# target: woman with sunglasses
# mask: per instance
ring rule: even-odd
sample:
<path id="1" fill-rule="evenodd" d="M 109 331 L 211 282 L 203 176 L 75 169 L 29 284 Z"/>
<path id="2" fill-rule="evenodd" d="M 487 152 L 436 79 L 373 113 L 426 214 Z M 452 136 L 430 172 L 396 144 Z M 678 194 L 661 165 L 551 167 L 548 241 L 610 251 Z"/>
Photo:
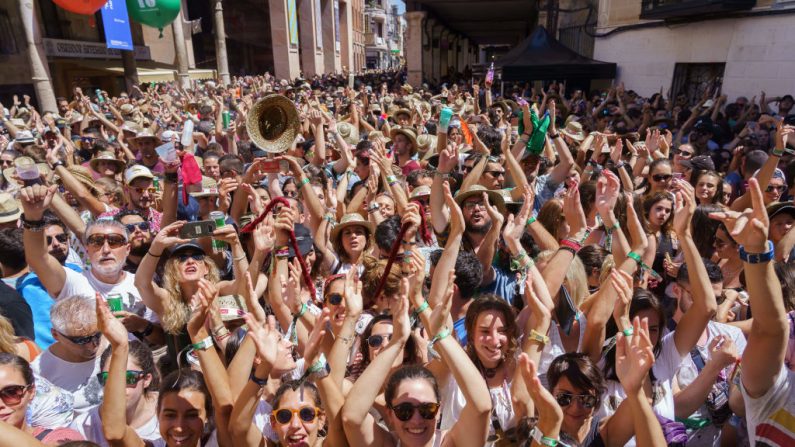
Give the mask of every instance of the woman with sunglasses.
<path id="1" fill-rule="evenodd" d="M 14 439 L 25 439 L 29 441 L 30 437 L 16 438 L 20 435 L 14 431 L 18 430 L 30 435 L 43 443 L 51 444 L 58 443 L 63 440 L 84 440 L 80 434 L 71 429 L 55 426 L 33 426 L 29 425 L 27 414 L 35 398 L 37 398 L 36 379 L 28 362 L 15 354 L 0 352 L 0 418 L 2 429 L 0 435 L 5 442 Z M 27 443 L 18 445 L 44 445 L 25 442 Z M 45 381 L 45 387 L 51 387 L 51 385 Z M 60 411 L 66 411 L 65 407 L 59 407 Z M 54 408 L 47 408 L 49 412 Z M 6 437 L 7 432 L 11 438 Z"/>
<path id="2" fill-rule="evenodd" d="M 155 366 L 151 349 L 143 342 L 139 340 L 129 342 L 129 355 L 127 362 L 125 377 L 126 388 L 125 393 L 125 415 L 127 423 L 143 440 L 152 441 L 160 439 L 156 410 L 157 404 L 157 390 L 159 386 L 159 374 Z M 102 421 L 100 415 L 102 406 L 106 405 L 105 401 L 99 406 L 77 416 L 70 426 L 84 436 L 86 440 L 96 443 L 102 447 L 107 447 L 108 443 L 103 432 Z M 101 356 L 100 363 L 101 371 L 98 375 L 100 385 L 105 386 L 109 372 L 109 362 L 112 348 L 108 347 Z"/>
<path id="3" fill-rule="evenodd" d="M 97 300 L 96 310 L 99 327 L 111 345 L 111 349 L 105 385 L 105 398 L 100 408 L 103 431 L 108 442 L 112 445 L 131 447 L 150 445 L 154 447 L 232 447 L 232 442 L 227 428 L 232 408 L 232 398 L 227 374 L 206 327 L 211 304 L 218 298 L 218 288 L 206 281 L 201 281 L 191 301 L 192 312 L 187 327 L 203 373 L 184 368 L 172 372 L 163 379 L 160 387 L 156 408 L 160 439 L 145 442 L 128 421 L 125 401 L 127 386 L 137 372 L 128 373 L 130 348 L 127 333 L 123 326 L 113 315 L 105 302 Z"/>
<path id="4" fill-rule="evenodd" d="M 160 230 L 153 240 L 149 250 L 140 263 L 135 278 L 135 284 L 147 306 L 159 316 L 164 331 L 171 336 L 167 337 L 170 358 L 175 361 L 178 353 L 188 344 L 184 329 L 190 315 L 189 300 L 199 290 L 200 281 L 209 281 L 217 286 L 221 296 L 238 294 L 238 283 L 234 281 L 221 281 L 219 271 L 214 260 L 206 255 L 203 246 L 195 241 L 189 241 L 179 237 L 179 231 L 186 222 L 180 221 L 171 224 Z M 234 278 L 243 278 L 246 270 L 247 264 L 243 250 L 234 227 L 228 225 L 213 232 L 213 238 L 229 243 L 232 248 Z M 163 286 L 159 286 L 153 279 L 159 260 L 171 248 L 163 270 Z M 214 331 L 220 329 L 221 322 L 213 327 Z"/>
<path id="5" fill-rule="evenodd" d="M 646 181 L 646 187 L 643 194 L 646 196 L 650 196 L 656 193 L 667 191 L 671 189 L 673 176 L 671 161 L 667 159 L 662 158 L 654 161 L 650 164 Z"/>
<path id="6" fill-rule="evenodd" d="M 408 294 L 414 295 L 412 301 L 423 301 L 422 290 L 424 271 L 411 264 L 408 273 L 401 281 L 401 290 L 394 318 L 394 333 L 388 344 L 370 364 L 356 382 L 347 397 L 342 413 L 343 425 L 350 445 L 364 445 L 425 447 L 447 445 L 482 447 L 488 431 L 489 417 L 492 405 L 486 383 L 453 336 L 450 316 L 455 276 L 453 272 L 435 271 L 434 280 L 446 282 L 446 288 L 436 287 L 441 293 L 439 297 L 427 301 L 438 303 L 432 312 L 428 305 L 419 312 L 413 312 L 421 317 L 429 334 L 433 334 L 431 341 L 431 348 L 440 355 L 461 389 L 467 402 L 456 423 L 448 430 L 437 430 L 441 398 L 437 382 L 432 372 L 422 366 L 403 366 L 390 375 L 393 366 L 402 354 L 411 333 L 408 312 Z M 383 385 L 387 420 L 390 431 L 384 429 L 369 411 Z"/>

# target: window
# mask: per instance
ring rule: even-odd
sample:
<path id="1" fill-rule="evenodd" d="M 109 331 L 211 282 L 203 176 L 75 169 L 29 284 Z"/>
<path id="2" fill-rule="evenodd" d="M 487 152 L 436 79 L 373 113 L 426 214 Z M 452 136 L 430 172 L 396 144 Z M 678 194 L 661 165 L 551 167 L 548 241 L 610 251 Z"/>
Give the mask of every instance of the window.
<path id="1" fill-rule="evenodd" d="M 675 66 L 671 89 L 672 94 L 675 96 L 681 94 L 686 95 L 689 103 L 696 103 L 703 96 L 705 89 L 712 87 L 710 95 L 721 86 L 725 69 L 725 63 L 677 63 Z"/>
<path id="2" fill-rule="evenodd" d="M 6 10 L 0 10 L 0 54 L 7 55 L 17 54 L 19 50 L 9 15 Z"/>

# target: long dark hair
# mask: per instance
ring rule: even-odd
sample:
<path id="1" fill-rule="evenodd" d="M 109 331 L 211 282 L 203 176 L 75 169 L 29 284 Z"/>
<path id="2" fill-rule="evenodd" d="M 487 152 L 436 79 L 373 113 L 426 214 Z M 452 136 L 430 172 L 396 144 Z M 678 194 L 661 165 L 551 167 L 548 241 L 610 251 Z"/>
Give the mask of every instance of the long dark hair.
<path id="1" fill-rule="evenodd" d="M 369 356 L 369 352 L 367 340 L 370 336 L 375 325 L 382 322 L 388 322 L 389 324 L 393 324 L 391 315 L 385 314 L 381 314 L 372 318 L 362 333 L 360 347 L 360 352 L 362 356 L 362 366 L 365 367 L 372 361 Z M 420 362 L 420 356 L 418 352 L 418 346 L 413 335 L 410 335 L 404 347 L 403 362 L 405 364 L 416 364 Z"/>
<path id="2" fill-rule="evenodd" d="M 483 367 L 477 355 L 474 343 L 477 320 L 481 313 L 492 310 L 502 313 L 505 321 L 505 331 L 508 338 L 508 347 L 504 357 L 507 360 L 513 360 L 518 344 L 518 327 L 516 323 L 516 319 L 511 306 L 505 299 L 493 294 L 488 294 L 480 296 L 472 301 L 467 311 L 464 322 L 467 333 L 467 339 L 466 352 L 475 365 L 482 369 Z"/>
<path id="3" fill-rule="evenodd" d="M 566 353 L 555 358 L 549 366 L 546 376 L 548 383 L 548 390 L 553 390 L 556 384 L 564 377 L 575 387 L 588 392 L 593 392 L 599 403 L 607 387 L 602 372 L 585 353 Z"/>
<path id="4" fill-rule="evenodd" d="M 425 367 L 418 365 L 407 365 L 399 368 L 389 377 L 386 384 L 384 393 L 386 405 L 390 408 L 396 395 L 398 386 L 405 380 L 411 380 L 418 379 L 427 380 L 432 386 L 437 402 L 440 402 L 440 394 L 437 380 L 431 372 Z"/>
<path id="5" fill-rule="evenodd" d="M 129 343 L 129 355 L 139 364 L 142 371 L 151 376 L 151 382 L 144 390 L 145 395 L 157 391 L 160 385 L 160 375 L 155 365 L 151 349 L 143 342 L 139 340 L 134 340 Z M 102 354 L 100 361 L 100 368 L 104 369 L 113 349 L 109 346 Z"/>
<path id="6" fill-rule="evenodd" d="M 204 405 L 207 418 L 201 439 L 201 445 L 205 445 L 215 428 L 214 409 L 212 403 L 212 399 L 202 374 L 189 368 L 184 368 L 172 372 L 163 378 L 159 391 L 157 406 L 158 413 L 160 413 L 163 399 L 166 394 L 173 393 L 178 393 L 183 390 L 198 391 L 204 395 Z"/>

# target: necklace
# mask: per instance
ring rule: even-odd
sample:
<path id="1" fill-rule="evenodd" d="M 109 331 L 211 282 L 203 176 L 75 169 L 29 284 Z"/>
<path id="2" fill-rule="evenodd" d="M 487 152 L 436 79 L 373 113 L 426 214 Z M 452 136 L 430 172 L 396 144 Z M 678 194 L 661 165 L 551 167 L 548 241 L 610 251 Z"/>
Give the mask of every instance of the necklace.
<path id="1" fill-rule="evenodd" d="M 497 372 L 497 371 L 503 363 L 503 359 L 500 359 L 499 363 L 493 368 L 487 368 L 484 366 L 482 367 L 483 371 L 483 375 L 488 379 L 494 378 Z"/>

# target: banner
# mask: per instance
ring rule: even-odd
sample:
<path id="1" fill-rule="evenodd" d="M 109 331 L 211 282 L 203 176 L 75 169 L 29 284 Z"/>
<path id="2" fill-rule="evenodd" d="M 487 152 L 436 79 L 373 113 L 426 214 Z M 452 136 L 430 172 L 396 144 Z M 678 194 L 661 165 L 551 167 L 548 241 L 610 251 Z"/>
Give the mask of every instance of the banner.
<path id="1" fill-rule="evenodd" d="M 297 20 L 296 5 L 295 0 L 287 0 L 288 15 L 289 35 L 289 39 L 290 45 L 297 48 L 299 43 L 298 32 L 298 25 Z"/>
<path id="2" fill-rule="evenodd" d="M 107 48 L 111 49 L 130 50 L 134 50 L 126 4 L 125 0 L 108 0 L 106 4 L 102 7 L 102 16 Z"/>

